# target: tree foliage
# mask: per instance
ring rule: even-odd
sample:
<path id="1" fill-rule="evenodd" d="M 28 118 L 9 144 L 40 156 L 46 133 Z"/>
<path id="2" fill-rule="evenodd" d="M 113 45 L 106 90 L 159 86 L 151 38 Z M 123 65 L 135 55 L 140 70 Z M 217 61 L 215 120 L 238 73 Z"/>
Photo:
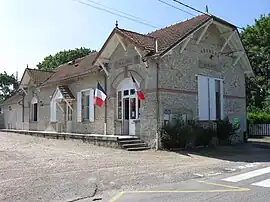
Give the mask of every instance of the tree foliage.
<path id="1" fill-rule="evenodd" d="M 18 83 L 14 76 L 15 75 L 8 75 L 4 70 L 4 73 L 0 73 L 0 103 L 2 102 L 10 96 L 14 88 L 15 89 L 18 85 Z"/>
<path id="2" fill-rule="evenodd" d="M 256 110 L 263 110 L 268 104 L 270 107 L 270 93 L 268 90 L 270 86 L 268 80 L 269 80 L 270 72 L 270 14 L 266 15 L 261 15 L 260 19 L 255 19 L 255 24 L 251 26 L 247 26 L 241 34 L 242 40 L 244 45 L 247 50 L 250 61 L 254 71 L 255 77 L 251 78 L 247 78 L 247 90 L 246 88 L 247 96 L 247 100 L 248 108 L 253 111 Z"/>
<path id="3" fill-rule="evenodd" d="M 39 62 L 39 64 L 37 64 L 38 69 L 50 71 L 54 70 L 54 69 L 60 65 L 76 59 L 79 58 L 83 57 L 91 53 L 91 50 L 89 48 L 81 47 L 82 48 L 78 48 L 71 50 L 67 50 L 61 51 L 59 52 L 54 55 L 50 55 L 44 58 L 42 62 Z"/>

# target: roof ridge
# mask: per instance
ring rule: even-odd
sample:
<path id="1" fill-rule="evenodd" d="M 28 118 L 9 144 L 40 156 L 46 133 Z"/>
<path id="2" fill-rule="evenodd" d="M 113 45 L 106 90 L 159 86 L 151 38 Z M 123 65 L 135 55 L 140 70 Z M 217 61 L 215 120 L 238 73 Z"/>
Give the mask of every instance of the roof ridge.
<path id="1" fill-rule="evenodd" d="M 83 59 L 87 57 L 88 56 L 90 56 L 99 52 L 95 50 L 93 52 L 92 50 L 89 54 L 82 57 L 77 58 L 76 57 L 75 62 L 81 59 Z M 55 70 L 59 69 L 60 68 L 65 65 L 68 65 L 70 61 L 67 62 L 62 64 L 56 67 Z"/>
<path id="2" fill-rule="evenodd" d="M 146 35 L 146 34 L 139 33 L 134 31 L 129 30 L 120 28 L 116 28 L 120 31 L 124 31 L 136 34 L 146 37 L 152 38 L 155 39 L 155 37 Z"/>
<path id="3" fill-rule="evenodd" d="M 54 71 L 50 70 L 43 70 L 34 68 L 30 68 L 28 67 L 25 69 L 31 70 L 43 72 L 54 73 Z"/>
<path id="4" fill-rule="evenodd" d="M 207 15 L 205 14 L 199 14 L 201 15 L 197 15 L 189 19 L 186 19 L 182 21 L 178 22 L 175 23 L 165 27 L 158 29 L 157 29 L 154 31 L 150 32 L 145 35 L 150 36 L 151 36 L 151 34 L 155 33 L 155 32 L 170 28 L 171 27 L 176 25 L 181 24 L 194 19 L 204 15 Z M 209 17 L 211 17 L 210 14 Z"/>

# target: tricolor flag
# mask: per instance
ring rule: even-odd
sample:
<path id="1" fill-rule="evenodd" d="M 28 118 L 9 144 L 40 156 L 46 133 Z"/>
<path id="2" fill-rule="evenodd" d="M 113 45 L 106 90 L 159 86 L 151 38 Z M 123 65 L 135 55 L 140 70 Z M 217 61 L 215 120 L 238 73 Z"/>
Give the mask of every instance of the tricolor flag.
<path id="1" fill-rule="evenodd" d="M 137 94 L 137 96 L 139 100 L 143 100 L 144 99 L 144 95 L 138 84 L 132 74 L 130 73 L 133 83 L 135 89 Z"/>
<path id="2" fill-rule="evenodd" d="M 97 88 L 95 90 L 94 100 L 94 104 L 99 106 L 100 107 L 101 107 L 107 96 L 105 91 L 102 87 L 98 81 Z"/>

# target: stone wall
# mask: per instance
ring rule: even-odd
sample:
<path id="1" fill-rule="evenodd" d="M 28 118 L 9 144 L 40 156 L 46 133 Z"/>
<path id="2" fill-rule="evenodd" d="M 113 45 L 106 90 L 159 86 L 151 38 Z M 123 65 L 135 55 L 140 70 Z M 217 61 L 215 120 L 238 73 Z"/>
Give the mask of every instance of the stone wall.
<path id="1" fill-rule="evenodd" d="M 220 36 L 220 34 L 215 25 L 211 25 L 203 38 L 199 44 L 195 44 L 200 33 L 201 32 L 196 33 L 193 39 L 190 40 L 183 53 L 180 53 L 181 45 L 173 49 L 170 54 L 165 55 L 161 60 L 159 83 L 162 96 L 160 98 L 164 107 L 176 111 L 181 110 L 190 112 L 193 119 L 198 118 L 197 84 L 197 79 L 196 77 L 198 74 L 207 76 L 220 78 L 224 79 L 223 86 L 224 84 L 224 117 L 235 114 L 241 114 L 241 116 L 246 116 L 245 83 L 245 79 L 244 72 L 239 62 L 236 66 L 232 66 L 233 58 L 223 55 L 218 54 L 225 41 Z M 225 52 L 231 51 L 227 46 L 224 51 Z"/>

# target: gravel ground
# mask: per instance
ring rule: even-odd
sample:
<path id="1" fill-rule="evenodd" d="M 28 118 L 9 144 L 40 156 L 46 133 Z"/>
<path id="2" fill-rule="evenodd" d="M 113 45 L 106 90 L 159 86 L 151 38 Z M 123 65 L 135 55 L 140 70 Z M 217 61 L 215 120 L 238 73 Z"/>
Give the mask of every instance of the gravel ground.
<path id="1" fill-rule="evenodd" d="M 0 132 L 0 201 L 71 201 L 83 197 L 92 201 L 91 195 L 95 195 L 104 199 L 117 191 L 125 190 L 140 189 L 156 185 L 162 183 L 171 183 L 196 177 L 192 174 L 202 170 L 206 170 L 211 167 L 223 167 L 229 164 L 229 161 L 195 155 L 182 155 L 174 152 L 156 151 L 129 152 L 124 150 L 100 147 L 78 141 L 69 141 L 42 138 L 4 132 Z"/>

